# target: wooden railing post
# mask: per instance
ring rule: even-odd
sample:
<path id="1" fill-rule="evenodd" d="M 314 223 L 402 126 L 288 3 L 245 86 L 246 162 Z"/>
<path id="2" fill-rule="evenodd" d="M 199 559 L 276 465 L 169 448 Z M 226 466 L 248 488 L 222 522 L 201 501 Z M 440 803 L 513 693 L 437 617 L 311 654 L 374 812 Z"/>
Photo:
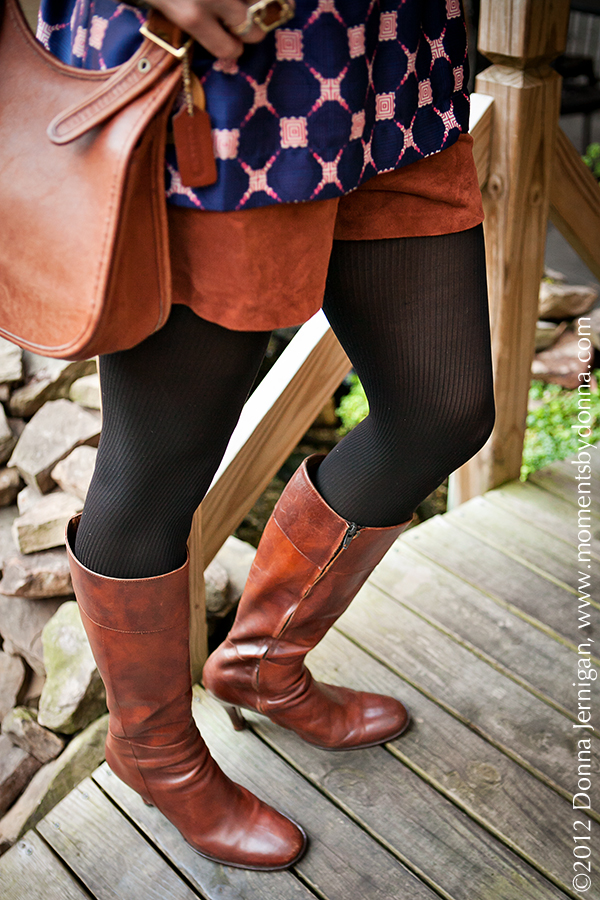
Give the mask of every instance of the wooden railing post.
<path id="1" fill-rule="evenodd" d="M 540 279 L 542 275 L 552 172 L 560 103 L 560 79 L 548 63 L 565 49 L 570 0 L 481 0 L 479 50 L 495 64 L 477 76 L 476 91 L 494 97 L 489 178 L 483 191 L 497 417 L 494 431 L 485 448 L 451 478 L 450 502 L 452 506 L 520 474 L 531 361 L 533 354 Z"/>
<path id="2" fill-rule="evenodd" d="M 202 537 L 202 518 L 200 509 L 196 512 L 193 522 L 188 543 L 190 592 L 190 666 L 193 683 L 200 683 L 202 670 L 208 654 L 204 570 L 204 557 Z"/>

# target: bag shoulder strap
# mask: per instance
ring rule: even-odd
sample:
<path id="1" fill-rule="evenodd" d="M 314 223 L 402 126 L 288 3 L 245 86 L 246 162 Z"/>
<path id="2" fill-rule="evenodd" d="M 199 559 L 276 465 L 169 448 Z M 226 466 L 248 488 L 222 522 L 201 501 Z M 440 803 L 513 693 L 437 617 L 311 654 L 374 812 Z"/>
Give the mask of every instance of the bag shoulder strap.
<path id="1" fill-rule="evenodd" d="M 171 68 L 179 61 L 176 51 L 182 48 L 182 31 L 155 10 L 151 10 L 144 32 L 146 38 L 136 53 L 109 78 L 101 83 L 86 99 L 68 108 L 53 119 L 47 130 L 50 140 L 56 144 L 64 144 L 73 141 L 109 118 L 136 98 L 147 91 Z"/>

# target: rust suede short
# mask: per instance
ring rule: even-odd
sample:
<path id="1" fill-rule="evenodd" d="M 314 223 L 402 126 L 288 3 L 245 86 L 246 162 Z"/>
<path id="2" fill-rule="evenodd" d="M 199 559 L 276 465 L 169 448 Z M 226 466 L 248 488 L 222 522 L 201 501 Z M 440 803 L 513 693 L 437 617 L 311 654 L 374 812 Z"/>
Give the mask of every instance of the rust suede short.
<path id="1" fill-rule="evenodd" d="M 470 135 L 461 135 L 456 143 L 441 152 L 397 170 L 375 176 L 353 192 L 338 198 L 304 203 L 275 205 L 239 211 L 217 212 L 169 207 L 169 220 L 173 282 L 173 302 L 188 305 L 201 317 L 232 330 L 263 331 L 296 325 L 308 320 L 321 307 L 332 240 L 367 240 L 447 234 L 472 228 L 484 219 Z"/>

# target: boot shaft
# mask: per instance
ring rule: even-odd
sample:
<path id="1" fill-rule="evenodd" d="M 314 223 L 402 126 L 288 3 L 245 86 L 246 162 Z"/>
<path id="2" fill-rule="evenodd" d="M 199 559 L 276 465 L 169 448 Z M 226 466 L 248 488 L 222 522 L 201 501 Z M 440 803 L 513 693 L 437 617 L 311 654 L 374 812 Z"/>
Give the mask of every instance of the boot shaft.
<path id="1" fill-rule="evenodd" d="M 189 563 L 174 572 L 151 578 L 127 580 L 102 576 L 84 567 L 74 555 L 75 534 L 80 520 L 77 516 L 67 527 L 67 547 L 74 589 L 84 625 L 97 666 L 106 688 L 111 730 L 115 736 L 142 739 L 158 746 L 173 740 L 173 735 L 188 726 L 192 699 L 189 653 Z"/>

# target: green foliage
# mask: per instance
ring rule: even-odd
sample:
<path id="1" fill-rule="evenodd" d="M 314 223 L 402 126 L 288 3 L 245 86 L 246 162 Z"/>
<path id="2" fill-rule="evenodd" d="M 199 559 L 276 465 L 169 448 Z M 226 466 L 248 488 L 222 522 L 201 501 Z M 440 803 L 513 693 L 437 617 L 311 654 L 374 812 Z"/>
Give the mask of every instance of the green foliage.
<path id="1" fill-rule="evenodd" d="M 529 474 L 555 461 L 576 453 L 579 448 L 578 441 L 578 432 L 571 426 L 577 423 L 579 411 L 583 409 L 590 412 L 592 436 L 584 439 L 591 444 L 600 440 L 600 392 L 585 389 L 568 391 L 556 385 L 533 380 L 529 396 L 531 400 L 540 402 L 528 414 L 526 422 L 527 426 L 523 451 L 523 462 L 521 470 L 521 480 L 525 480 Z M 600 378 L 600 369 L 594 372 L 596 378 Z M 580 401 L 586 397 L 585 405 Z"/>
<path id="2" fill-rule="evenodd" d="M 347 380 L 351 383 L 350 391 L 341 399 L 340 406 L 335 410 L 342 423 L 339 429 L 339 434 L 344 435 L 350 431 L 361 421 L 367 416 L 369 411 L 367 399 L 363 388 L 356 374 L 352 373 Z"/>
<path id="3" fill-rule="evenodd" d="M 600 143 L 593 143 L 589 144 L 585 153 L 582 158 L 585 163 L 591 170 L 593 175 L 600 181 Z"/>

